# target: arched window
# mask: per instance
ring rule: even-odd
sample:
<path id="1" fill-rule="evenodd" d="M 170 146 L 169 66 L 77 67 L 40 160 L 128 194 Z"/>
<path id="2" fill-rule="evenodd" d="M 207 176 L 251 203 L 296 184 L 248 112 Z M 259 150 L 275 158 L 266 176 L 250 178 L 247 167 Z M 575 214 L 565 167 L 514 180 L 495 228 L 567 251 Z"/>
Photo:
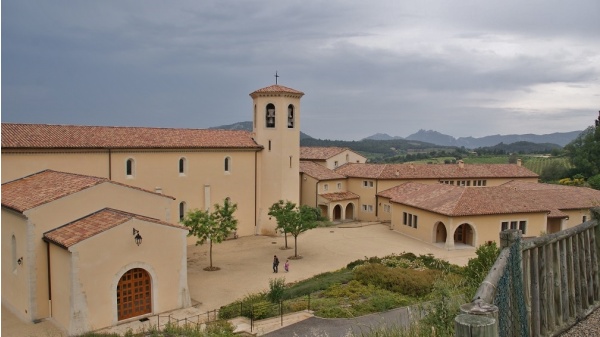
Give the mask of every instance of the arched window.
<path id="1" fill-rule="evenodd" d="M 186 171 L 186 158 L 183 157 L 179 159 L 178 167 L 178 171 L 180 175 L 185 175 Z"/>
<path id="2" fill-rule="evenodd" d="M 230 157 L 226 157 L 224 161 L 224 171 L 227 173 L 231 171 L 231 159 Z"/>
<path id="3" fill-rule="evenodd" d="M 129 158 L 126 162 L 126 173 L 127 177 L 133 177 L 135 173 L 135 163 L 133 159 Z"/>
<path id="4" fill-rule="evenodd" d="M 185 217 L 186 207 L 186 203 L 184 202 L 180 202 L 179 207 L 179 220 L 181 221 Z"/>
<path id="5" fill-rule="evenodd" d="M 294 107 L 291 103 L 288 107 L 288 122 L 287 124 L 288 128 L 294 128 Z"/>
<path id="6" fill-rule="evenodd" d="M 17 255 L 16 238 L 13 234 L 12 236 L 11 241 L 11 252 L 12 266 L 13 272 L 16 272 L 17 266 Z"/>
<path id="7" fill-rule="evenodd" d="M 275 126 L 275 108 L 274 104 L 270 103 L 266 105 L 266 127 L 269 128 L 274 128 Z"/>

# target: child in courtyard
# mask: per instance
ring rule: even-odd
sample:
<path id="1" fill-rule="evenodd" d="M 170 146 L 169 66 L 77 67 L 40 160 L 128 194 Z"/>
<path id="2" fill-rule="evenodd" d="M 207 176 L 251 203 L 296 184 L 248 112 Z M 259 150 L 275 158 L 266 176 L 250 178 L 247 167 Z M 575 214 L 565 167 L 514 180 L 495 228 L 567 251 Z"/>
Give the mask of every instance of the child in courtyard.
<path id="1" fill-rule="evenodd" d="M 289 272 L 289 260 L 286 260 L 284 267 L 285 271 L 285 272 Z"/>

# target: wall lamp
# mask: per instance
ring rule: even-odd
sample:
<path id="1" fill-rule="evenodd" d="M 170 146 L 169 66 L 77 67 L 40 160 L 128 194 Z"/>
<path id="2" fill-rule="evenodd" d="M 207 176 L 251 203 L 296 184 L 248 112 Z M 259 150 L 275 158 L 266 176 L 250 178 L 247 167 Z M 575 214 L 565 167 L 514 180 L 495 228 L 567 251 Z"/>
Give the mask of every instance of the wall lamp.
<path id="1" fill-rule="evenodd" d="M 135 243 L 139 246 L 142 242 L 142 237 L 139 233 L 139 230 L 137 230 L 134 228 L 133 227 L 133 232 Z"/>
<path id="2" fill-rule="evenodd" d="M 21 257 L 17 260 L 17 264 L 19 265 L 22 265 L 23 261 L 23 257 Z"/>

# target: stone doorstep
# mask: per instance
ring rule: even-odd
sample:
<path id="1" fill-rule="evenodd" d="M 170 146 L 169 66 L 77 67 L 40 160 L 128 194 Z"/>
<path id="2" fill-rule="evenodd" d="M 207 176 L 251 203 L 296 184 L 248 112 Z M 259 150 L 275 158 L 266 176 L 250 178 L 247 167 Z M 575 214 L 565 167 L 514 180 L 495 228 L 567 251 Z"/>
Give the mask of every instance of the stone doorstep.
<path id="1" fill-rule="evenodd" d="M 314 316 L 313 311 L 303 310 L 305 311 L 296 312 L 283 315 L 283 324 L 280 316 L 265 319 L 256 321 L 254 323 L 252 331 L 250 331 L 250 320 L 245 317 L 238 317 L 228 320 L 235 326 L 234 333 L 245 333 L 258 336 L 277 330 L 283 327 L 288 326 Z"/>

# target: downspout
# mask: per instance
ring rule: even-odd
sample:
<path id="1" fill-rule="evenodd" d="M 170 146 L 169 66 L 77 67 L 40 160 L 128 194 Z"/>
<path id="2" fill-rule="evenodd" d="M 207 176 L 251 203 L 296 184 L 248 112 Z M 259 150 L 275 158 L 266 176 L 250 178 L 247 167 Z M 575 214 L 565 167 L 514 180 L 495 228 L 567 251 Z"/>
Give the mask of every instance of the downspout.
<path id="1" fill-rule="evenodd" d="M 47 248 L 47 256 L 48 284 L 49 304 L 49 317 L 52 317 L 52 302 L 51 273 L 50 252 L 50 244 L 47 240 L 46 242 Z"/>
<path id="2" fill-rule="evenodd" d="M 255 168 L 254 166 L 255 172 L 255 182 L 254 189 L 255 193 L 254 204 L 254 213 L 255 231 L 255 235 L 257 235 L 257 203 L 258 193 L 257 178 L 258 180 L 257 173 L 257 165 L 258 151 L 255 151 Z"/>
<path id="3" fill-rule="evenodd" d="M 378 179 L 376 179 L 375 184 L 375 214 L 377 220 L 378 218 L 378 205 L 377 201 L 378 187 Z"/>
<path id="4" fill-rule="evenodd" d="M 112 161 L 111 150 L 109 147 L 108 152 L 108 179 L 111 180 L 112 180 L 111 167 L 112 169 Z"/>

